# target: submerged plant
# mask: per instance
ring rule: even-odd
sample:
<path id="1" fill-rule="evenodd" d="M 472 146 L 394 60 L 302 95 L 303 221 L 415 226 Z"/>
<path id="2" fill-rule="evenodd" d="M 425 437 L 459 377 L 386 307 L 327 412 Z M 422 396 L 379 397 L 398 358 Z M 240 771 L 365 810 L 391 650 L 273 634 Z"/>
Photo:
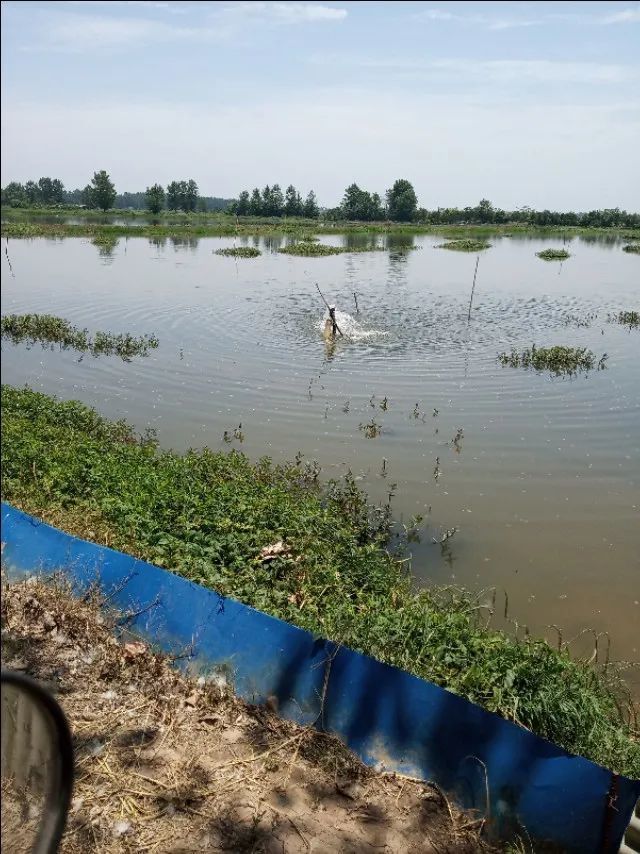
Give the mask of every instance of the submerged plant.
<path id="1" fill-rule="evenodd" d="M 66 319 L 50 315 L 31 314 L 21 315 L 12 314 L 1 316 L 1 335 L 15 344 L 25 342 L 30 346 L 37 341 L 44 346 L 58 344 L 62 350 L 71 349 L 81 352 L 90 352 L 93 356 L 106 355 L 118 355 L 125 361 L 130 361 L 133 356 L 147 356 L 150 349 L 158 348 L 159 340 L 153 335 L 133 336 L 128 333 L 117 334 L 97 332 L 92 339 L 87 329 L 76 328 Z"/>
<path id="2" fill-rule="evenodd" d="M 352 476 L 321 484 L 318 464 L 251 462 L 243 453 L 191 450 L 183 455 L 159 449 L 152 437 L 141 442 L 124 422 L 110 422 L 79 402 L 63 402 L 31 390 L 2 386 L 2 498 L 78 536 L 100 542 L 152 562 L 299 627 L 434 682 L 564 747 L 628 776 L 640 776 L 640 745 L 636 725 L 625 717 L 624 691 L 614 666 L 575 660 L 565 647 L 556 650 L 543 640 L 528 636 L 519 640 L 487 627 L 477 598 L 459 589 L 428 587 L 417 590 L 404 561 L 390 551 L 392 483 L 385 506 L 372 507 Z M 265 562 L 265 548 L 286 539 L 287 551 Z"/>
<path id="3" fill-rule="evenodd" d="M 260 256 L 262 252 L 258 249 L 253 247 L 226 247 L 215 250 L 214 254 L 231 257 L 250 258 L 254 258 Z"/>
<path id="4" fill-rule="evenodd" d="M 592 351 L 584 347 L 575 347 L 557 346 L 546 348 L 538 348 L 534 344 L 532 347 L 519 351 L 513 348 L 510 353 L 502 352 L 497 358 L 502 365 L 514 367 L 532 368 L 539 371 L 548 370 L 556 375 L 572 375 L 580 371 L 588 371 L 592 369 L 603 370 L 608 357 L 605 352 L 598 361 Z"/>
<path id="5" fill-rule="evenodd" d="M 481 241 L 470 239 L 457 239 L 448 241 L 442 244 L 437 245 L 436 248 L 446 249 L 456 251 L 474 252 L 486 250 L 491 247 L 491 244 L 485 241 Z"/>
<path id="6" fill-rule="evenodd" d="M 537 257 L 538 257 L 544 260 L 565 260 L 570 257 L 571 257 L 569 252 L 563 249 L 556 249 L 550 248 L 536 253 Z"/>

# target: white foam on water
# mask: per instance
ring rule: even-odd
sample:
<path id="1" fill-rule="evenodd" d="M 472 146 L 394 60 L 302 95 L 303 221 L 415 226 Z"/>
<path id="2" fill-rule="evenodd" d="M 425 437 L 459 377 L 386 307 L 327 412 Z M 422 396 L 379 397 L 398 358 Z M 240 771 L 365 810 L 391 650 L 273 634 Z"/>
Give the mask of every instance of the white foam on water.
<path id="1" fill-rule="evenodd" d="M 353 340 L 362 340 L 389 335 L 388 331 L 373 329 L 364 329 L 352 316 L 347 313 L 336 310 L 335 314 L 337 323 L 344 337 Z M 329 316 L 328 311 L 318 320 L 318 330 L 322 333 L 325 327 L 325 323 Z"/>

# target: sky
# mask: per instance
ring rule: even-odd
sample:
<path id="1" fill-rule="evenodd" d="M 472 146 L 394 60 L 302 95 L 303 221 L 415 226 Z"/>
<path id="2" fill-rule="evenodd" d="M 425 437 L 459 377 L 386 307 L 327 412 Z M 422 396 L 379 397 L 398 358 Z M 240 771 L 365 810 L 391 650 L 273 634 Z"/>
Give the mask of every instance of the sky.
<path id="1" fill-rule="evenodd" d="M 397 177 L 412 181 L 422 207 L 465 206 L 487 197 L 497 206 L 582 210 L 611 207 L 640 210 L 640 6 L 630 2 L 216 2 L 162 2 L 158 0 L 49 2 L 7 0 L 2 3 L 2 184 L 48 176 L 61 178 L 68 189 L 86 186 L 95 170 L 107 169 L 120 192 L 140 190 L 151 184 L 195 177 L 202 194 L 235 198 L 242 189 L 292 183 L 304 194 L 314 188 L 322 205 L 335 206 L 351 182 L 382 195 Z"/>

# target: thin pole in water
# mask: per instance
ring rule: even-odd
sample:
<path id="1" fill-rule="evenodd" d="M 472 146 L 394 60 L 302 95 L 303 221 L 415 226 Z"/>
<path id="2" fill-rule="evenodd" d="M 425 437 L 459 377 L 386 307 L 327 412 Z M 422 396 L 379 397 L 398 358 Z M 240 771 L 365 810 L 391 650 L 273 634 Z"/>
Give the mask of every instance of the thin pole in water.
<path id="1" fill-rule="evenodd" d="M 478 254 L 476 261 L 472 287 L 468 311 L 468 322 L 470 322 L 472 304 L 475 287 L 478 268 L 480 257 Z"/>
<path id="2" fill-rule="evenodd" d="M 318 284 L 316 282 L 316 287 L 326 307 L 330 311 L 329 305 L 321 291 Z M 341 337 L 344 337 L 342 332 L 339 327 L 335 319 L 335 316 L 332 316 L 332 320 L 336 330 L 337 330 Z"/>
<path id="3" fill-rule="evenodd" d="M 355 303 L 355 307 L 356 313 L 359 313 L 358 303 L 357 299 L 357 295 L 356 292 L 353 292 L 354 299 Z"/>

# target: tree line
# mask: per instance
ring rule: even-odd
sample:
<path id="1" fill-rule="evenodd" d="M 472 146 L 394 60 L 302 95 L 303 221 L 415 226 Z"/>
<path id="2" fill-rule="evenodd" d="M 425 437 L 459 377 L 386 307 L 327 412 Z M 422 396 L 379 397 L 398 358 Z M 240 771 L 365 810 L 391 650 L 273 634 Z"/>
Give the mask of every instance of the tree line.
<path id="1" fill-rule="evenodd" d="M 284 193 L 278 183 L 272 186 L 266 185 L 262 191 L 255 187 L 251 193 L 246 190 L 241 192 L 237 199 L 233 200 L 227 209 L 229 213 L 240 216 L 282 217 L 304 217 L 314 219 L 319 216 L 320 211 L 314 191 L 310 190 L 304 201 L 299 193 L 293 185 L 289 185 Z"/>
<path id="2" fill-rule="evenodd" d="M 537 226 L 619 227 L 640 228 L 640 215 L 615 208 L 580 212 L 538 211 L 526 206 L 509 211 L 496 207 L 486 198 L 473 207 L 441 207 L 434 210 L 419 207 L 416 192 L 408 179 L 397 179 L 382 199 L 378 192 L 370 192 L 353 183 L 346 188 L 341 203 L 335 208 L 321 209 L 312 189 L 304 199 L 294 186 L 290 184 L 283 193 L 279 184 L 266 185 L 263 190 L 244 191 L 234 200 L 201 196 L 195 179 L 172 181 L 165 188 L 157 182 L 143 192 L 118 194 L 106 170 L 95 172 L 90 183 L 83 188 L 67 192 L 61 179 L 45 177 L 24 183 L 12 182 L 2 189 L 2 204 L 13 207 L 50 206 L 70 204 L 105 210 L 112 208 L 147 210 L 156 215 L 165 210 L 190 212 L 221 211 L 240 216 L 319 218 L 320 214 L 327 220 L 367 222 L 382 221 L 438 225 L 491 224 L 517 224 Z"/>
<path id="3" fill-rule="evenodd" d="M 202 211 L 221 211 L 227 208 L 231 200 L 214 197 L 201 197 L 197 183 L 192 179 L 170 182 L 165 190 L 160 184 L 155 184 L 142 192 L 117 194 L 114 184 L 105 169 L 95 173 L 90 183 L 83 188 L 66 191 L 62 180 L 43 177 L 36 181 L 30 180 L 25 183 L 11 182 L 2 189 L 2 204 L 12 207 L 22 208 L 38 206 L 51 206 L 74 205 L 94 209 L 108 210 L 112 208 L 146 210 L 156 214 L 164 209 L 187 212 Z"/>

